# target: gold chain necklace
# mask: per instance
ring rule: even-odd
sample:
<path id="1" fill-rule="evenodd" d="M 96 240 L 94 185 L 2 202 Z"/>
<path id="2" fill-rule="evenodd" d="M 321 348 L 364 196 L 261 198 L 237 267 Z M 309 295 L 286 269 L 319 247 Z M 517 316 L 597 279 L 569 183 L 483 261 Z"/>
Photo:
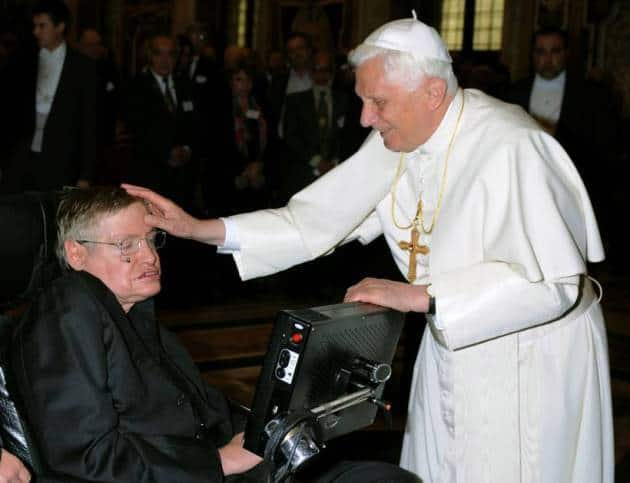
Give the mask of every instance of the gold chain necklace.
<path id="1" fill-rule="evenodd" d="M 415 215 L 408 225 L 403 226 L 398 223 L 395 216 L 396 196 L 396 191 L 399 180 L 401 176 L 404 159 L 404 153 L 401 153 L 395 178 L 391 190 L 392 201 L 391 206 L 391 214 L 394 225 L 401 230 L 412 228 L 410 241 L 399 241 L 398 244 L 401 249 L 409 251 L 410 261 L 409 259 L 408 279 L 410 283 L 416 280 L 416 258 L 417 254 L 429 254 L 429 248 L 425 245 L 420 245 L 419 240 L 421 233 L 431 234 L 437 220 L 440 210 L 445 189 L 448 169 L 448 163 L 454 142 L 460 123 L 464 109 L 464 95 L 462 91 L 462 102 L 455 126 L 448 145 L 444 161 L 444 166 L 436 208 L 433 214 L 430 226 L 427 229 L 424 225 L 422 194 L 420 194 Z"/>

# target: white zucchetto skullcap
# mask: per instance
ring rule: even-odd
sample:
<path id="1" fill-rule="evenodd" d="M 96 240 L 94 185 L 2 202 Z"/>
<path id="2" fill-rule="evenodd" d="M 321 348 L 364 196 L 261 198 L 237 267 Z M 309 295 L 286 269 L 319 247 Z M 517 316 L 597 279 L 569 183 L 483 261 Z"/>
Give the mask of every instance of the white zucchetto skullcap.
<path id="1" fill-rule="evenodd" d="M 413 18 L 396 20 L 388 23 L 375 30 L 364 40 L 363 44 L 398 51 L 406 52 L 412 55 L 417 59 L 434 59 L 450 63 L 452 63 L 447 47 L 435 29 L 418 20 L 413 10 Z"/>

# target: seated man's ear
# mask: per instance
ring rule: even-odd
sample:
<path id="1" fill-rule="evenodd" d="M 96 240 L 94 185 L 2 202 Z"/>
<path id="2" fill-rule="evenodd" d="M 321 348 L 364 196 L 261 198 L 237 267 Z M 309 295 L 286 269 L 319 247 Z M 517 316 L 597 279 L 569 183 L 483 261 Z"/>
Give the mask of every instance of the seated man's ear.
<path id="1" fill-rule="evenodd" d="M 64 243 L 64 247 L 67 261 L 71 268 L 77 271 L 83 270 L 85 266 L 86 260 L 88 255 L 87 248 L 83 245 L 73 240 L 66 240 Z"/>

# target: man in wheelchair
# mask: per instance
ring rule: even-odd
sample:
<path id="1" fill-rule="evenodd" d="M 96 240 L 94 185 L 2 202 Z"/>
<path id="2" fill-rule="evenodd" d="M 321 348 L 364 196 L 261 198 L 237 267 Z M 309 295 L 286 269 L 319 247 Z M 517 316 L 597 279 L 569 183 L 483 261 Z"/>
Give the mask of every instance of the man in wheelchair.
<path id="1" fill-rule="evenodd" d="M 119 189 L 72 190 L 61 200 L 58 211 L 58 256 L 72 271 L 57 280 L 32 303 L 14 335 L 12 351 L 12 366 L 32 438 L 39 451 L 46 475 L 63 482 L 64 477 L 98 482 L 195 482 L 222 481 L 225 474 L 246 473 L 240 481 L 264 482 L 256 473 L 265 469 L 258 465 L 261 459 L 241 447 L 244 420 L 231 412 L 227 401 L 221 393 L 203 382 L 191 359 L 175 338 L 155 324 L 150 298 L 160 292 L 160 260 L 156 250 L 164 243 L 164 234 L 146 225 L 143 220 L 146 211 L 144 203 Z"/>
<path id="2" fill-rule="evenodd" d="M 164 245 L 164 234 L 145 224 L 144 219 L 147 209 L 144 202 L 119 188 L 91 188 L 64 193 L 57 212 L 57 256 L 69 271 L 54 282 L 33 300 L 14 333 L 11 351 L 11 365 L 32 442 L 37 449 L 44 479 L 57 482 L 73 481 L 179 483 L 216 482 L 263 483 L 269 479 L 268 467 L 258 456 L 241 447 L 245 417 L 231 410 L 230 404 L 220 392 L 203 381 L 191 358 L 174 336 L 156 324 L 151 298 L 160 291 L 160 260 L 157 250 Z M 392 465 L 358 463 L 336 469 L 317 481 L 410 483 L 418 481 L 414 476 Z"/>

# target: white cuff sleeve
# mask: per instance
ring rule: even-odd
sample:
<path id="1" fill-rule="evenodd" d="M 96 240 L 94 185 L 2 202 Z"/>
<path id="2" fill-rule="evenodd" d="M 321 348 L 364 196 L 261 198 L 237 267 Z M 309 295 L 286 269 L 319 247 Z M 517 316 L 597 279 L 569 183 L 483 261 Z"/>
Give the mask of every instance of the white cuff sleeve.
<path id="1" fill-rule="evenodd" d="M 224 254 L 232 254 L 239 251 L 241 247 L 237 224 L 232 220 L 228 217 L 229 218 L 220 218 L 223 222 L 225 226 L 225 237 L 224 244 L 217 247 L 217 253 Z"/>

